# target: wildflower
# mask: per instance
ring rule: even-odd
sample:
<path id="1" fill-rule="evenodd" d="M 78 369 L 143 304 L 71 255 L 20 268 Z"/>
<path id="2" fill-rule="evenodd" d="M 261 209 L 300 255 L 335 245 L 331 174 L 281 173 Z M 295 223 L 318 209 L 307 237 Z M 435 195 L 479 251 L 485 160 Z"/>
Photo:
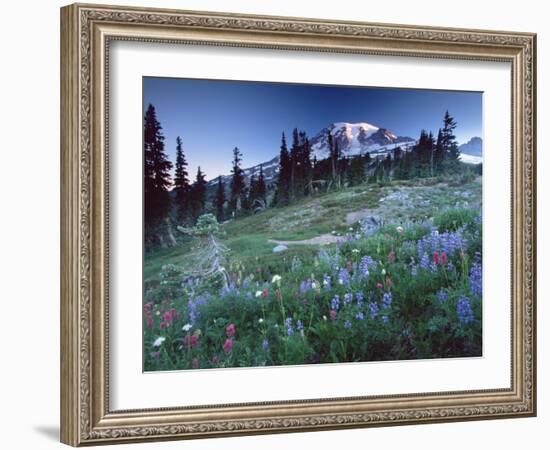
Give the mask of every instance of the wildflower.
<path id="1" fill-rule="evenodd" d="M 352 249 L 352 253 L 357 254 L 360 252 L 359 249 L 354 249 L 356 248 Z"/>
<path id="2" fill-rule="evenodd" d="M 412 277 L 416 277 L 417 275 L 418 270 L 418 266 L 416 265 L 412 265 L 411 270 L 411 275 Z"/>
<path id="3" fill-rule="evenodd" d="M 402 226 L 397 226 L 396 229 L 397 233 L 399 234 L 403 233 L 404 230 Z"/>
<path id="4" fill-rule="evenodd" d="M 267 339 L 263 339 L 262 344 L 262 348 L 265 352 L 266 351 L 269 349 L 269 343 Z"/>
<path id="5" fill-rule="evenodd" d="M 361 308 L 363 304 L 364 298 L 364 297 L 363 293 L 359 292 L 358 291 L 355 295 L 357 303 L 357 305 Z"/>
<path id="6" fill-rule="evenodd" d="M 344 303 L 345 305 L 349 305 L 352 302 L 353 298 L 353 294 L 351 293 L 346 293 L 344 296 Z"/>
<path id="7" fill-rule="evenodd" d="M 224 343 L 222 349 L 223 347 L 223 351 L 227 354 L 231 352 L 233 347 L 233 340 L 230 338 L 228 338 Z"/>
<path id="8" fill-rule="evenodd" d="M 460 322 L 466 324 L 472 322 L 474 319 L 474 317 L 469 298 L 464 296 L 460 296 L 457 302 L 457 307 L 456 305 L 457 313 Z"/>
<path id="9" fill-rule="evenodd" d="M 264 298 L 265 299 L 269 297 L 269 292 L 268 288 L 264 288 L 262 292 L 262 298 Z"/>
<path id="10" fill-rule="evenodd" d="M 435 265 L 439 264 L 439 254 L 436 250 L 433 254 L 433 262 Z"/>
<path id="11" fill-rule="evenodd" d="M 329 315 L 330 315 L 330 319 L 334 321 L 335 319 L 336 321 L 337 315 L 337 311 L 335 310 L 330 310 Z"/>
<path id="12" fill-rule="evenodd" d="M 184 332 L 188 332 L 192 327 L 193 326 L 189 323 L 185 324 L 182 328 L 182 329 Z"/>
<path id="13" fill-rule="evenodd" d="M 384 309 L 388 309 L 391 307 L 392 301 L 392 294 L 391 292 L 387 292 L 383 294 L 382 305 Z"/>
<path id="14" fill-rule="evenodd" d="M 212 362 L 214 365 L 218 365 L 220 361 L 218 356 L 216 355 L 215 354 L 212 358 Z"/>
<path id="15" fill-rule="evenodd" d="M 339 271 L 338 276 L 338 283 L 341 285 L 349 285 L 349 271 L 343 268 Z"/>
<path id="16" fill-rule="evenodd" d="M 350 329 L 352 326 L 351 321 L 350 323 L 347 319 L 344 323 L 344 328 L 346 329 Z"/>
<path id="17" fill-rule="evenodd" d="M 154 359 L 159 359 L 160 357 L 160 352 L 158 351 L 154 352 L 151 352 L 151 357 Z"/>
<path id="18" fill-rule="evenodd" d="M 194 357 L 192 360 L 192 368 L 194 369 L 198 369 L 200 365 L 198 357 Z"/>
<path id="19" fill-rule="evenodd" d="M 448 294 L 442 289 L 441 289 L 437 291 L 436 295 L 436 299 L 439 304 L 441 304 L 447 301 L 448 297 Z"/>
<path id="20" fill-rule="evenodd" d="M 445 266 L 447 263 L 447 256 L 446 252 L 442 252 L 440 256 L 441 262 L 441 264 Z"/>
<path id="21" fill-rule="evenodd" d="M 292 325 L 292 318 L 288 317 L 285 321 L 285 325 L 287 330 L 287 335 L 290 336 L 294 333 L 294 331 Z"/>
<path id="22" fill-rule="evenodd" d="M 234 337 L 236 329 L 234 324 L 232 323 L 228 325 L 227 324 L 226 330 L 226 334 L 228 338 Z"/>
<path id="23" fill-rule="evenodd" d="M 264 319 L 263 318 L 259 318 L 258 321 L 261 325 L 264 321 Z"/>
<path id="24" fill-rule="evenodd" d="M 304 294 L 310 290 L 311 290 L 312 286 L 312 282 L 311 279 L 308 279 L 301 282 L 299 290 L 301 294 Z"/>
<path id="25" fill-rule="evenodd" d="M 386 275 L 386 270 L 383 268 L 381 272 L 381 275 L 384 276 Z"/>
<path id="26" fill-rule="evenodd" d="M 382 319 L 383 323 L 387 324 L 389 321 L 389 319 L 387 315 L 383 315 L 382 317 L 381 315 L 381 321 Z"/>
<path id="27" fill-rule="evenodd" d="M 323 277 L 323 286 L 330 290 L 331 287 L 331 279 L 329 275 L 325 274 Z"/>
<path id="28" fill-rule="evenodd" d="M 156 339 L 153 344 L 153 347 L 160 347 L 160 346 L 166 339 L 166 338 L 161 336 Z"/>
<path id="29" fill-rule="evenodd" d="M 272 283 L 275 283 L 280 284 L 280 282 L 282 278 L 280 275 L 274 275 L 272 279 Z"/>
<path id="30" fill-rule="evenodd" d="M 275 296 L 278 301 L 281 301 L 282 299 L 282 297 L 281 292 L 279 288 L 278 288 L 276 289 L 275 290 Z"/>
<path id="31" fill-rule="evenodd" d="M 420 261 L 420 268 L 425 269 L 429 269 L 429 259 L 427 254 L 425 253 L 424 252 Z"/>
<path id="32" fill-rule="evenodd" d="M 187 349 L 193 348 L 197 346 L 199 342 L 199 336 L 195 334 L 193 335 L 186 335 L 184 338 L 184 344 Z"/>
<path id="33" fill-rule="evenodd" d="M 482 266 L 478 263 L 474 263 L 470 271 L 469 279 L 470 283 L 470 291 L 472 295 L 482 297 Z"/>
<path id="34" fill-rule="evenodd" d="M 319 284 L 314 280 L 312 280 L 311 284 L 311 288 L 314 290 L 319 290 Z"/>
<path id="35" fill-rule="evenodd" d="M 323 315 L 322 318 L 324 321 L 327 321 L 327 316 L 325 315 Z"/>
<path id="36" fill-rule="evenodd" d="M 388 255 L 388 262 L 391 263 L 395 262 L 396 258 L 396 254 L 395 251 L 390 251 L 390 253 Z"/>
<path id="37" fill-rule="evenodd" d="M 153 326 L 153 318 L 151 314 L 147 314 L 147 328 L 151 329 Z"/>
<path id="38" fill-rule="evenodd" d="M 340 304 L 339 296 L 337 295 L 335 295 L 331 301 L 330 306 L 331 304 L 331 309 L 336 311 L 339 310 Z"/>
<path id="39" fill-rule="evenodd" d="M 355 317 L 356 317 L 356 319 L 361 321 L 364 320 L 364 313 L 360 311 L 360 312 L 357 313 Z"/>
<path id="40" fill-rule="evenodd" d="M 389 289 L 391 288 L 391 280 L 389 276 L 387 276 L 385 282 L 386 288 Z"/>
<path id="41" fill-rule="evenodd" d="M 257 298 L 261 297 L 262 295 L 262 291 L 256 291 L 255 296 Z"/>
<path id="42" fill-rule="evenodd" d="M 302 322 L 300 321 L 302 320 L 297 320 L 296 325 L 296 329 L 299 331 L 303 331 L 304 327 Z"/>
<path id="43" fill-rule="evenodd" d="M 378 282 L 376 286 L 377 286 L 378 289 L 382 289 L 383 287 L 382 283 Z"/>
<path id="44" fill-rule="evenodd" d="M 163 321 L 165 325 L 166 326 L 170 326 L 172 322 L 172 314 L 170 311 L 166 311 L 163 315 Z"/>

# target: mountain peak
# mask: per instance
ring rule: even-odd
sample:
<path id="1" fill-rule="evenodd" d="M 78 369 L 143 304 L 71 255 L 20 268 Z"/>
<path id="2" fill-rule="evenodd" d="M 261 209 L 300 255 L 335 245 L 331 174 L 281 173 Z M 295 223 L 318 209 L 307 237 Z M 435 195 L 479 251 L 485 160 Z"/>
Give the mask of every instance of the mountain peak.
<path id="1" fill-rule="evenodd" d="M 339 148 L 345 156 L 351 156 L 369 153 L 374 154 L 385 153 L 398 146 L 407 147 L 414 145 L 414 140 L 408 137 L 399 137 L 389 130 L 366 122 L 351 123 L 349 122 L 335 122 L 324 128 L 310 140 L 313 154 L 318 159 L 323 159 L 329 156 L 328 137 L 330 133 L 334 141 L 338 143 Z"/>

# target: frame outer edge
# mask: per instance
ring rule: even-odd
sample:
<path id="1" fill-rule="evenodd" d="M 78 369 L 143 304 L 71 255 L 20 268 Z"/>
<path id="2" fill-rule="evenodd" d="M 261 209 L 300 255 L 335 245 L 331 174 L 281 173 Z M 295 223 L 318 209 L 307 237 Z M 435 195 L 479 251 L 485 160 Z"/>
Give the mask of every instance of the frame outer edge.
<path id="1" fill-rule="evenodd" d="M 61 30 L 60 43 L 60 65 L 61 81 L 60 86 L 61 102 L 60 117 L 61 171 L 60 188 L 61 192 L 60 219 L 60 239 L 61 243 L 60 270 L 61 307 L 60 312 L 61 331 L 60 336 L 60 370 L 61 374 L 60 385 L 61 400 L 60 411 L 60 442 L 76 447 L 80 443 L 79 422 L 79 387 L 80 383 L 79 360 L 79 312 L 78 263 L 79 241 L 78 237 L 79 221 L 79 204 L 78 200 L 79 184 L 78 108 L 79 69 L 78 56 L 78 44 L 79 40 L 78 29 L 77 7 L 72 5 L 61 8 L 60 13 Z"/>

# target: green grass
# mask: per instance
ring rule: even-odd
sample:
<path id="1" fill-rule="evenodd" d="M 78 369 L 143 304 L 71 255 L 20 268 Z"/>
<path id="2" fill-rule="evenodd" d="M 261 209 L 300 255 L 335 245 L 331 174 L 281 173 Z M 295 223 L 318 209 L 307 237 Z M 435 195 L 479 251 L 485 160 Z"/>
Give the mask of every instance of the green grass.
<path id="1" fill-rule="evenodd" d="M 256 262 L 261 265 L 276 266 L 289 263 L 293 256 L 303 256 L 315 253 L 319 246 L 307 245 L 294 245 L 282 253 L 273 253 L 273 247 L 277 244 L 269 243 L 269 239 L 288 241 L 309 239 L 330 232 L 345 233 L 349 227 L 345 220 L 348 213 L 367 209 L 387 223 L 403 223 L 409 221 L 420 221 L 434 216 L 450 208 L 458 208 L 479 206 L 481 202 L 481 183 L 479 179 L 457 186 L 455 179 L 445 183 L 439 178 L 432 179 L 399 181 L 383 186 L 372 184 L 366 184 L 303 199 L 290 206 L 279 208 L 270 208 L 263 212 L 229 221 L 222 226 L 225 233 L 223 242 L 231 251 L 230 257 L 232 262 Z M 144 281 L 156 280 L 163 265 L 168 264 L 185 267 L 189 260 L 188 254 L 191 249 L 191 240 L 183 238 L 179 246 L 147 253 L 144 259 Z"/>

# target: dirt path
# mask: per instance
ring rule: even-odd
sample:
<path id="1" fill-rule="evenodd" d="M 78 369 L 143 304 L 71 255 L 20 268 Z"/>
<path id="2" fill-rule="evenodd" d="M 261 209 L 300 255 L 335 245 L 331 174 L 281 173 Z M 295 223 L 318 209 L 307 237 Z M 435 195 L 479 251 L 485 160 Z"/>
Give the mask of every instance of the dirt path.
<path id="1" fill-rule="evenodd" d="M 287 241 L 271 239 L 267 242 L 279 245 L 326 245 L 336 243 L 343 238 L 327 233 L 327 234 L 323 234 L 310 239 L 293 241 Z"/>

